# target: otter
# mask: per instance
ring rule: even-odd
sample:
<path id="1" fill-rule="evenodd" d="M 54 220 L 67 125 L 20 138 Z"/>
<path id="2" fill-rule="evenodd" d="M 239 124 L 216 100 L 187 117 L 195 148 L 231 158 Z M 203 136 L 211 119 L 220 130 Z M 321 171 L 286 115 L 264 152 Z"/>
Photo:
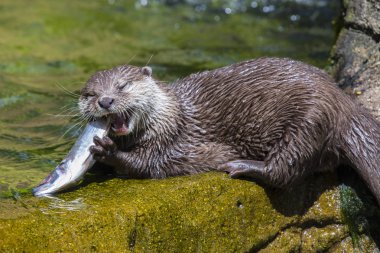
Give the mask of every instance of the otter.
<path id="1" fill-rule="evenodd" d="M 250 60 L 213 70 L 193 74 L 169 84 L 154 80 L 151 67 L 137 67 L 126 65 L 95 73 L 88 81 L 82 90 L 79 100 L 79 108 L 84 117 L 90 119 L 108 116 L 112 121 L 112 133 L 103 139 L 95 138 L 91 151 L 97 161 L 114 168 L 115 172 L 131 178 L 163 178 L 180 175 L 185 175 L 214 170 L 226 172 L 233 178 L 246 177 L 261 181 L 269 186 L 281 188 L 289 186 L 316 171 L 332 170 L 340 164 L 352 166 L 367 184 L 380 205 L 380 123 L 368 112 L 340 90 L 332 79 L 323 71 L 315 67 L 295 60 L 275 58 L 260 58 L 255 60 Z"/>

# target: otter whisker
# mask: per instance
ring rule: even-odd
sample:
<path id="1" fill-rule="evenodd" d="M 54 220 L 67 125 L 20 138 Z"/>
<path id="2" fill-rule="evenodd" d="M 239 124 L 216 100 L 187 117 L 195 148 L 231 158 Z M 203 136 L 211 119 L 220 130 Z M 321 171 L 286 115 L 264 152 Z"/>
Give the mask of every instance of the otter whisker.
<path id="1" fill-rule="evenodd" d="M 68 109 L 56 114 L 45 113 L 45 115 L 56 117 L 74 117 L 81 116 L 81 113 L 72 109 Z"/>
<path id="2" fill-rule="evenodd" d="M 154 55 L 152 54 L 148 60 L 148 62 L 144 65 L 147 66 L 148 66 Z"/>
<path id="3" fill-rule="evenodd" d="M 134 54 L 126 63 L 127 65 L 135 58 L 137 54 Z"/>
<path id="4" fill-rule="evenodd" d="M 74 129 L 74 128 L 78 127 L 77 130 L 78 131 L 80 131 L 85 125 L 91 117 L 90 115 L 79 115 L 79 117 L 77 117 L 73 123 L 73 125 L 64 132 L 59 138 L 59 140 L 60 140 L 65 137 L 66 134 Z"/>
<path id="5" fill-rule="evenodd" d="M 80 113 L 72 114 L 50 114 L 48 113 L 44 115 L 46 115 L 56 117 L 74 117 L 81 116 L 81 115 Z"/>
<path id="6" fill-rule="evenodd" d="M 66 110 L 68 108 L 72 108 L 76 107 L 76 103 L 74 104 L 67 104 L 59 108 L 61 110 Z"/>
<path id="7" fill-rule="evenodd" d="M 62 140 L 68 132 L 69 132 L 80 124 L 82 122 L 77 122 L 79 123 L 76 123 L 69 128 L 60 136 L 58 140 Z"/>
<path id="8" fill-rule="evenodd" d="M 77 105 L 71 105 L 64 107 L 60 108 L 60 113 L 72 112 L 76 111 L 79 112 Z"/>
<path id="9" fill-rule="evenodd" d="M 57 81 L 56 86 L 60 88 L 67 94 L 74 98 L 79 98 L 80 96 L 80 94 L 75 93 L 71 91 L 70 91 L 58 82 Z"/>

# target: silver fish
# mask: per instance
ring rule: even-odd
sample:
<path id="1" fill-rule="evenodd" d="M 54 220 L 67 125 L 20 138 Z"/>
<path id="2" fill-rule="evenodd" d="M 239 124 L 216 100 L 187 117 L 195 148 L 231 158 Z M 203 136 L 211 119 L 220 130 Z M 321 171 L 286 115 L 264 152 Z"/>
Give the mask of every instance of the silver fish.
<path id="1" fill-rule="evenodd" d="M 102 138 L 108 134 L 110 126 L 109 120 L 99 119 L 95 121 L 89 122 L 83 132 L 77 140 L 67 156 L 62 161 L 38 186 L 33 189 L 33 194 L 36 196 L 40 196 L 52 194 L 78 184 L 87 170 L 93 166 L 95 162 L 92 155 L 89 150 L 89 147 L 93 145 L 93 138 L 96 136 Z"/>

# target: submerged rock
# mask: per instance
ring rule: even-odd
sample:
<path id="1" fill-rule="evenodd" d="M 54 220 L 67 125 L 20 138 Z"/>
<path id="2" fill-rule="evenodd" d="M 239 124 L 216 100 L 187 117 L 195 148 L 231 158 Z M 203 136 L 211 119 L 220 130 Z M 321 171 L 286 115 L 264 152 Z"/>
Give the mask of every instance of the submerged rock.
<path id="1" fill-rule="evenodd" d="M 133 180 L 113 179 L 101 182 L 93 182 L 75 191 L 61 194 L 56 198 L 46 198 L 38 199 L 31 196 L 0 202 L 0 251 L 32 252 L 49 251 L 70 251 L 74 249 L 85 252 L 92 251 L 124 252 L 133 251 L 174 252 L 179 249 L 184 252 L 290 252 L 294 251 L 317 252 L 339 247 L 352 250 L 352 244 L 344 242 L 350 240 L 348 225 L 345 224 L 340 207 L 340 193 L 333 175 L 320 175 L 289 191 L 265 190 L 254 182 L 230 179 L 224 173 L 206 173 L 201 175 L 177 177 L 161 180 Z"/>

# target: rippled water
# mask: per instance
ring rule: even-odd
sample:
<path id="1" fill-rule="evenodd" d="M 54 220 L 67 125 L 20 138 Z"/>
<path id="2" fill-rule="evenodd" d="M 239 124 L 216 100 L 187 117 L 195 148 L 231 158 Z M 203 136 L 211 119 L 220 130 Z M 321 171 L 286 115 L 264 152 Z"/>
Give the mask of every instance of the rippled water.
<path id="1" fill-rule="evenodd" d="M 90 74 L 97 70 L 129 62 L 135 65 L 151 64 L 156 77 L 168 81 L 195 71 L 222 66 L 245 59 L 263 56 L 285 56 L 303 60 L 321 67 L 326 66 L 330 49 L 336 36 L 332 23 L 339 13 L 339 1 L 327 0 L 258 0 L 250 1 L 234 0 L 226 1 L 170 0 L 152 1 L 146 0 L 132 1 L 104 0 L 84 1 L 33 1 L 33 5 L 28 0 L 1 0 L 0 6 L 0 196 L 6 196 L 12 191 L 24 192 L 43 179 L 67 153 L 78 134 L 78 129 L 73 118 L 76 97 L 69 92 L 77 93 Z"/>

